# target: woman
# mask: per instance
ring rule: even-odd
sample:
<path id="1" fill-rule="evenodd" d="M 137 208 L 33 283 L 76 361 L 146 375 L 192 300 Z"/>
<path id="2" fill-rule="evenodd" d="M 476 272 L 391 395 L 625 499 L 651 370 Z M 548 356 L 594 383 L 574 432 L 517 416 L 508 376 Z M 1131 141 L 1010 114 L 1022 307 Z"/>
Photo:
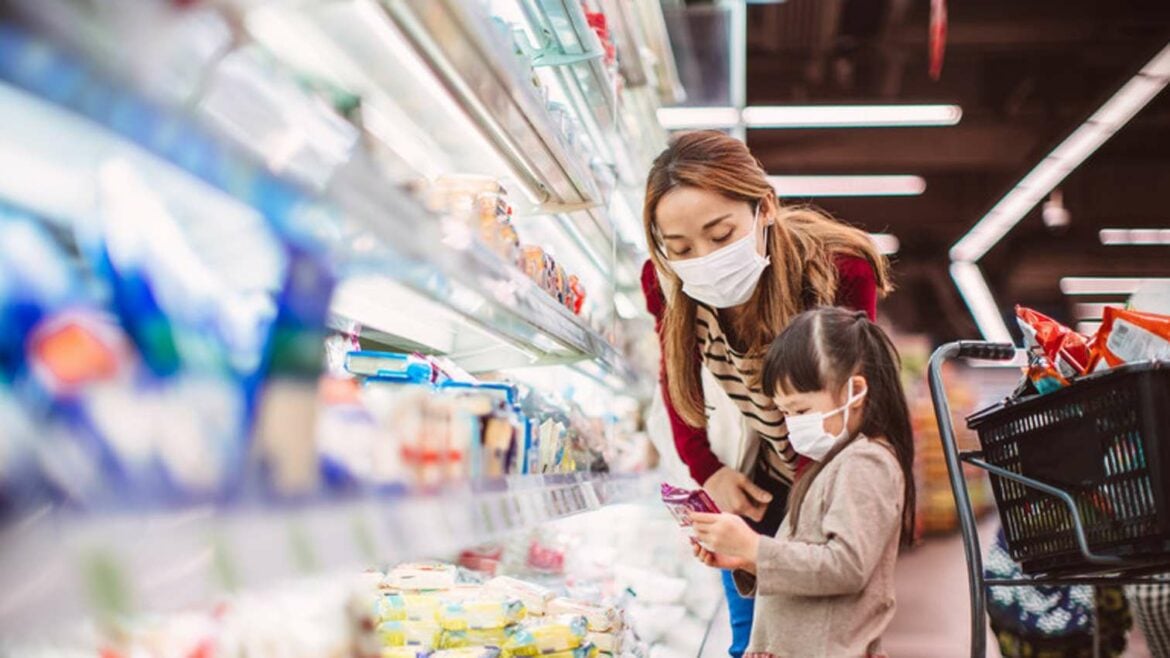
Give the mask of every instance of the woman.
<path id="1" fill-rule="evenodd" d="M 815 210 L 781 206 L 761 166 L 742 142 L 717 131 L 700 131 L 679 135 L 654 162 L 649 174 L 644 209 L 644 226 L 651 254 L 641 276 L 648 309 L 654 315 L 662 349 L 662 391 L 677 451 L 695 480 L 707 490 L 721 510 L 745 516 L 758 533 L 774 536 L 783 518 L 789 488 L 802 463 L 788 443 L 783 414 L 760 388 L 760 361 L 771 341 L 801 312 L 818 306 L 837 305 L 863 311 L 874 320 L 877 298 L 891 290 L 887 264 L 864 232 L 836 221 Z M 717 458 L 708 435 L 703 378 L 714 381 L 740 412 L 744 431 L 735 437 L 713 437 L 740 443 L 731 464 Z M 733 630 L 732 656 L 739 658 L 748 643 L 753 610 L 751 600 L 739 597 L 729 572 L 723 572 Z"/>

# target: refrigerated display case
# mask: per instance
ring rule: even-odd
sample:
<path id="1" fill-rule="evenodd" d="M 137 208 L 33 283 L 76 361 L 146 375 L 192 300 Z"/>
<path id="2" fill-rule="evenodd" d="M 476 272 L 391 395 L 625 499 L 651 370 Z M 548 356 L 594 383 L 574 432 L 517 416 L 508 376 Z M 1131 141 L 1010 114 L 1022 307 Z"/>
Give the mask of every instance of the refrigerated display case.
<path id="1" fill-rule="evenodd" d="M 17 285 L 2 287 L 3 326 L 20 331 L 3 345 L 0 412 L 5 420 L 0 620 L 6 637 L 67 635 L 88 650 L 182 625 L 185 614 L 216 620 L 215 607 L 276 606 L 342 635 L 344 574 L 422 558 L 456 559 L 462 548 L 529 541 L 561 523 L 594 530 L 613 504 L 652 500 L 656 475 L 646 472 L 637 418 L 655 377 L 629 332 L 646 330 L 637 310 L 637 273 L 645 252 L 637 209 L 647 164 L 666 142 L 654 112 L 664 92 L 675 87 L 658 3 L 582 3 L 575 0 L 397 0 L 78 3 L 17 1 L 0 16 L 0 164 L 0 242 Z M 637 567 L 688 575 L 699 594 L 719 589 L 684 561 L 642 558 Z M 712 611 L 642 593 L 646 603 L 693 620 Z M 47 255 L 32 267 L 15 257 L 36 247 Z M 319 591 L 328 604 L 303 606 L 304 591 Z M 642 508 L 641 532 L 662 515 Z M 577 576 L 569 571 L 553 586 L 571 590 Z M 594 573 L 587 582 L 624 582 L 616 575 Z M 605 552 L 635 540 L 613 538 Z"/>

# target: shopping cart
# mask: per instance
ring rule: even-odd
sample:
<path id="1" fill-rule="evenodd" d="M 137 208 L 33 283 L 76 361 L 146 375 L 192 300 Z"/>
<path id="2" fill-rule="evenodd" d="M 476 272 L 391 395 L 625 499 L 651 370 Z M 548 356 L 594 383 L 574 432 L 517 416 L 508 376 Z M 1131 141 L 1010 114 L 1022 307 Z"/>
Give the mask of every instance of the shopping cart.
<path id="1" fill-rule="evenodd" d="M 1170 362 L 1155 362 L 1128 366 L 1083 378 L 1056 392 L 1004 403 L 973 415 L 967 424 L 979 433 L 981 451 L 959 451 L 941 373 L 944 361 L 955 359 L 1012 360 L 1017 352 L 1011 344 L 962 341 L 943 345 L 930 358 L 929 383 L 966 554 L 971 603 L 971 658 L 986 656 L 986 617 L 988 588 L 1048 585 L 1118 585 L 1155 582 L 1149 575 L 1170 571 Z M 1015 579 L 985 578 L 975 517 L 961 468 L 963 462 L 988 471 L 1009 550 L 1027 577 Z"/>

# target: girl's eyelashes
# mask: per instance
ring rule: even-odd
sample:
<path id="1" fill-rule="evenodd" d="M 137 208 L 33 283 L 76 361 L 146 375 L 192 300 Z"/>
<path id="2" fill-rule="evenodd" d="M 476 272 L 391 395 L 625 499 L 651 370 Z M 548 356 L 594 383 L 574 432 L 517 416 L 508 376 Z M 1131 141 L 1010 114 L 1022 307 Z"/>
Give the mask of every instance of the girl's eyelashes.
<path id="1" fill-rule="evenodd" d="M 722 236 L 714 238 L 714 242 L 718 243 L 722 243 L 726 241 L 731 237 L 734 232 L 732 229 Z"/>

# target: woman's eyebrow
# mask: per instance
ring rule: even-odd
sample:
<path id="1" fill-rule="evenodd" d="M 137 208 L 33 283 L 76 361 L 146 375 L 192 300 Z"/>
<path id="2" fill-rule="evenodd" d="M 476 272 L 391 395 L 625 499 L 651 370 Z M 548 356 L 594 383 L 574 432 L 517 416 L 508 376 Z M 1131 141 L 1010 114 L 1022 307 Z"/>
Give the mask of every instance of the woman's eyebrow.
<path id="1" fill-rule="evenodd" d="M 726 213 L 711 220 L 704 224 L 700 230 L 704 231 L 708 230 L 723 221 L 731 217 L 731 213 Z M 674 234 L 669 235 L 661 235 L 662 239 L 665 240 L 684 239 L 685 236 Z"/>

